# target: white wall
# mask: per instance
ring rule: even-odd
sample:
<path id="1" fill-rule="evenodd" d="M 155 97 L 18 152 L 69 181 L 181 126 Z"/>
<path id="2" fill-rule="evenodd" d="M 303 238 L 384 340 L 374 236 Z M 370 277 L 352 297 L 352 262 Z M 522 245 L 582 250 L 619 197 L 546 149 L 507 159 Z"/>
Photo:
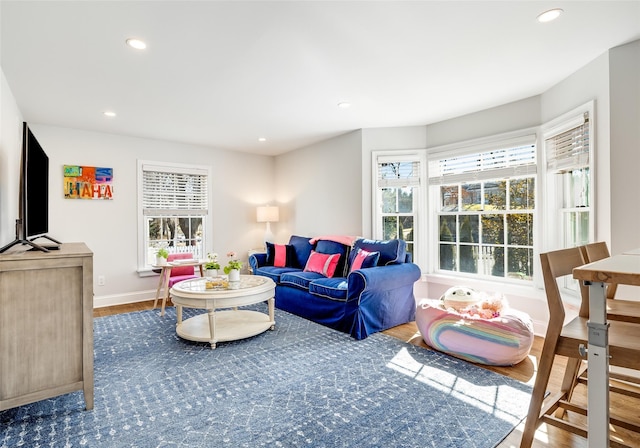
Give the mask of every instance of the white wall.
<path id="1" fill-rule="evenodd" d="M 272 228 L 278 242 L 286 243 L 290 235 L 315 236 L 331 234 L 352 235 L 360 235 L 362 230 L 362 194 L 361 169 L 363 162 L 361 156 L 361 131 L 353 131 L 301 149 L 277 156 L 275 161 L 276 197 L 281 209 L 281 222 L 275 224 Z"/>
<path id="2" fill-rule="evenodd" d="M 498 134 L 502 133 L 536 126 L 540 125 L 540 97 L 536 96 L 503 105 L 432 124 L 427 125 L 427 143 L 429 148 Z"/>
<path id="3" fill-rule="evenodd" d="M 425 126 L 370 128 L 347 133 L 276 157 L 276 171 L 277 197 L 285 216 L 277 225 L 276 235 L 280 242 L 286 242 L 292 233 L 309 236 L 328 234 L 356 235 L 372 237 L 371 209 L 372 205 L 371 190 L 371 152 L 375 150 L 389 150 L 424 149 L 426 145 Z"/>
<path id="4" fill-rule="evenodd" d="M 262 239 L 263 226 L 255 221 L 255 206 L 273 200 L 273 158 L 191 145 L 91 132 L 30 123 L 31 129 L 50 159 L 49 210 L 49 235 L 63 242 L 83 241 L 94 253 L 94 278 L 105 276 L 105 286 L 94 285 L 95 307 L 154 298 L 158 276 L 142 277 L 137 273 L 137 212 L 136 173 L 137 159 L 212 166 L 211 206 L 213 210 L 212 237 L 208 249 L 223 254 L 234 249 L 246 262 L 248 249 L 256 247 Z M 65 199 L 63 192 L 63 168 L 64 164 L 109 167 L 114 169 L 114 199 L 110 201 Z M 2 146 L 2 159 L 19 158 L 21 144 L 16 137 L 4 132 L 5 128 L 21 127 L 21 119 L 16 107 L 12 114 L 3 114 L 2 124 L 3 132 L 11 144 Z M 17 164 L 2 164 L 2 197 L 18 198 Z M 2 205 L 3 245 L 13 240 L 13 234 L 9 235 L 7 227 L 17 216 L 17 207 Z M 5 210 L 15 210 L 11 217 L 5 217 Z M 4 88 L 2 99 L 4 104 L 8 89 Z"/>
<path id="5" fill-rule="evenodd" d="M 610 152 L 609 137 L 610 119 L 609 78 L 608 74 L 609 66 L 609 54 L 605 53 L 545 92 L 541 96 L 541 123 L 547 122 L 565 113 L 590 101 L 595 100 L 595 136 L 591 136 L 591 140 L 594 145 L 595 157 L 594 177 L 595 183 L 595 211 L 596 221 L 595 225 L 596 239 L 610 243 L 611 231 L 610 184 L 611 180 L 610 171 Z"/>
<path id="6" fill-rule="evenodd" d="M 611 235 L 611 253 L 619 253 L 629 249 L 640 247 L 640 232 L 637 227 L 640 222 L 640 204 L 637 198 L 640 188 L 640 40 L 629 44 L 614 48 L 609 52 L 610 104 L 610 163 L 611 167 L 610 192 L 611 209 L 610 222 L 615 231 Z"/>
<path id="7" fill-rule="evenodd" d="M 18 191 L 20 179 L 20 165 L 22 138 L 22 117 L 16 103 L 3 71 L 0 68 L 0 247 L 10 243 L 15 239 L 15 221 L 18 216 Z"/>

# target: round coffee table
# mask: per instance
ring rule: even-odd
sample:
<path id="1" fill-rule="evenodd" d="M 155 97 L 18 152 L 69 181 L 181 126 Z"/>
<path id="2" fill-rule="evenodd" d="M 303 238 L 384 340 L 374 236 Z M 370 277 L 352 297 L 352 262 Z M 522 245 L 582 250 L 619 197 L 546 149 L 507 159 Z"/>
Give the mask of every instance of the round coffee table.
<path id="1" fill-rule="evenodd" d="M 220 286 L 212 289 L 206 289 L 207 281 L 213 280 L 206 278 L 191 279 L 176 283 L 171 289 L 171 298 L 176 307 L 177 319 L 176 332 L 181 338 L 193 341 L 210 343 L 213 350 L 218 342 L 247 338 L 261 333 L 269 329 L 273 330 L 275 326 L 274 311 L 274 305 L 275 283 L 269 278 L 261 276 L 247 275 L 242 275 L 239 282 L 229 282 L 227 287 Z M 206 313 L 182 321 L 182 307 L 201 309 L 207 309 Z M 268 303 L 268 315 L 257 311 L 237 309 L 241 307 L 265 301 Z"/>

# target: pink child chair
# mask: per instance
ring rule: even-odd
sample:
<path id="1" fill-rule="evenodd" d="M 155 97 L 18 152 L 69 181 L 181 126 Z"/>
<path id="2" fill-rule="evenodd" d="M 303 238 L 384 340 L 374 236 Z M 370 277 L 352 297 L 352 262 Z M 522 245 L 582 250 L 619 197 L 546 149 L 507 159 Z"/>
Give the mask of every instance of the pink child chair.
<path id="1" fill-rule="evenodd" d="M 165 293 L 162 300 L 161 316 L 163 317 L 167 300 L 170 298 L 170 290 L 173 285 L 181 281 L 199 277 L 195 273 L 195 265 L 179 266 L 173 265 L 170 270 L 165 268 L 163 270 L 161 275 L 166 276 L 169 271 L 169 277 L 161 279 L 164 285 Z M 193 253 L 175 253 L 169 255 L 166 262 L 170 265 L 172 261 L 186 259 L 193 259 Z M 156 302 L 154 302 L 154 309 L 156 305 Z"/>

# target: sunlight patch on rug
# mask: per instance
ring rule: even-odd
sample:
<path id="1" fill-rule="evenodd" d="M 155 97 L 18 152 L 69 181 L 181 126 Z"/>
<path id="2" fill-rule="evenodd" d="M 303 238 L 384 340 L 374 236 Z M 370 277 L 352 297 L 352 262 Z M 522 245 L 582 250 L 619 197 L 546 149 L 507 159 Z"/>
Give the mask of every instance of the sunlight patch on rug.
<path id="1" fill-rule="evenodd" d="M 465 402 L 479 409 L 514 425 L 518 424 L 522 419 L 521 414 L 513 414 L 503 409 L 513 409 L 512 403 L 514 398 L 529 401 L 530 397 L 529 392 L 507 385 L 491 385 L 479 387 L 471 382 L 457 376 L 455 372 L 446 371 L 440 368 L 424 364 L 416 360 L 409 352 L 407 347 L 402 347 L 386 366 L 423 383 L 452 397 Z"/>

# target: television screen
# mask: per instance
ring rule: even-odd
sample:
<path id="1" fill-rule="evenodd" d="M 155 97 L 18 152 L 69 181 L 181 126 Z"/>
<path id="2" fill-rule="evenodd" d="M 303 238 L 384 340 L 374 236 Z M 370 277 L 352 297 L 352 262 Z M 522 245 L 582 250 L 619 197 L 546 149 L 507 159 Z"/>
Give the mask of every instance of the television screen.
<path id="1" fill-rule="evenodd" d="M 48 157 L 29 128 L 26 122 L 23 122 L 23 135 L 20 174 L 19 197 L 19 216 L 16 222 L 16 239 L 0 249 L 0 254 L 19 244 L 27 244 L 32 246 L 32 250 L 38 250 L 47 252 L 51 249 L 58 249 L 61 242 L 47 235 L 48 229 L 48 199 L 49 161 Z M 43 245 L 34 242 L 38 238 L 45 238 L 56 244 Z"/>
<path id="2" fill-rule="evenodd" d="M 28 238 L 46 234 L 48 231 L 48 193 L 49 171 L 49 161 L 48 157 L 31 131 L 24 122 L 23 149 L 23 170 L 24 206 L 22 219 L 25 233 L 23 237 Z"/>

